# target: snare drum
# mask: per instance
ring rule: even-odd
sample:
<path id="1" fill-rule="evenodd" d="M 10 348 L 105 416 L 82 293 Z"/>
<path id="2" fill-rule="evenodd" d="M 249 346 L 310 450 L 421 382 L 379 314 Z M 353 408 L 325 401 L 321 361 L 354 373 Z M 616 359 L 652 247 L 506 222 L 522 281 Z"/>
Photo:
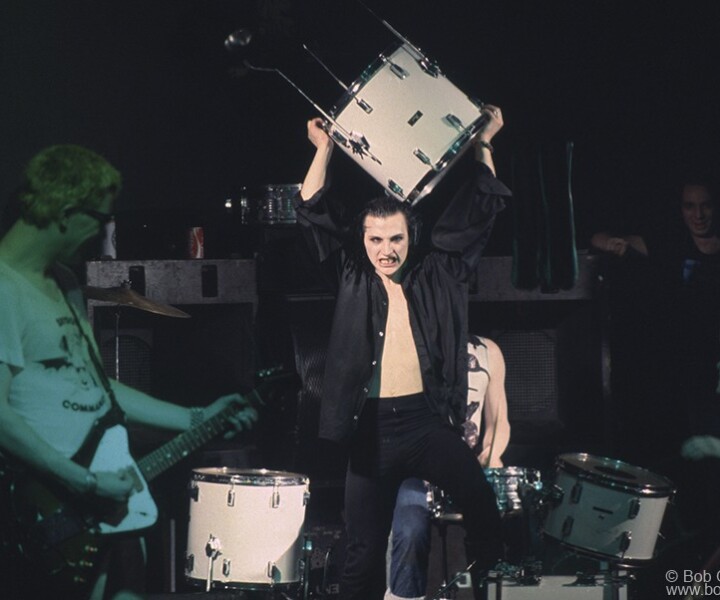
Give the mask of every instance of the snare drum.
<path id="1" fill-rule="evenodd" d="M 579 453 L 561 455 L 556 460 L 556 474 L 550 509 L 544 524 L 545 534 L 581 552 L 605 559 L 631 565 L 652 559 L 657 538 L 667 504 L 674 491 L 671 481 L 647 470 L 616 460 Z"/>
<path id="2" fill-rule="evenodd" d="M 480 112 L 480 103 L 472 101 L 440 72 L 439 68 L 409 43 L 393 46 L 389 52 L 380 55 L 347 90 L 331 112 L 334 121 L 329 124 L 329 133 L 340 148 L 398 199 L 416 203 L 426 195 L 469 146 L 472 138 L 486 119 Z"/>
<path id="3" fill-rule="evenodd" d="M 256 589 L 299 582 L 301 578 L 301 565 L 305 511 L 309 496 L 309 479 L 301 474 L 266 470 L 243 470 L 224 468 L 201 468 L 193 470 L 190 485 L 190 508 L 185 570 L 186 578 L 192 583 L 211 583 L 214 587 Z"/>
<path id="4" fill-rule="evenodd" d="M 541 474 L 538 470 L 521 467 L 510 466 L 499 468 L 484 468 L 486 478 L 495 493 L 498 509 L 501 514 L 519 511 L 522 507 L 522 499 L 525 493 L 533 490 L 538 491 L 542 490 Z M 428 506 L 434 519 L 457 522 L 462 520 L 462 515 L 459 509 L 448 494 L 436 486 L 430 485 L 428 489 Z"/>

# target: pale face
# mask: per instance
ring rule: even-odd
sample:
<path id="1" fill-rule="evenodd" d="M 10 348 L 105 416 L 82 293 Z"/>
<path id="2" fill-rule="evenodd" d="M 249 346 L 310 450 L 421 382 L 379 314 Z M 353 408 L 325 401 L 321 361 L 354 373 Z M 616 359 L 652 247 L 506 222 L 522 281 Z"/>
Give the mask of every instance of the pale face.
<path id="1" fill-rule="evenodd" d="M 391 278 L 406 261 L 408 255 L 410 242 L 406 217 L 401 213 L 396 213 L 385 218 L 366 216 L 364 223 L 364 245 L 368 258 L 378 274 Z"/>
<path id="2" fill-rule="evenodd" d="M 691 234 L 696 237 L 706 237 L 711 235 L 713 214 L 714 208 L 710 194 L 707 188 L 702 185 L 686 185 L 683 190 L 681 204 L 681 211 L 684 222 Z"/>
<path id="3" fill-rule="evenodd" d="M 96 238 L 102 233 L 104 227 L 103 216 L 110 213 L 113 197 L 109 194 L 96 209 L 85 212 L 81 211 L 73 212 L 67 216 L 65 222 L 66 230 L 63 235 L 64 241 L 64 248 L 59 259 L 71 263 L 76 259 L 82 258 L 80 254 L 87 243 Z"/>

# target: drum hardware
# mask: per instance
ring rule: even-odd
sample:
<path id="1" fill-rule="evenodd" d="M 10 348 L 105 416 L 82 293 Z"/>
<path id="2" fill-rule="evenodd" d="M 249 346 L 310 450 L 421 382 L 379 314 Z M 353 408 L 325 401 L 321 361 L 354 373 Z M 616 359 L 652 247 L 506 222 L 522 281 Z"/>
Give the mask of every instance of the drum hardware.
<path id="1" fill-rule="evenodd" d="M 351 85 L 347 85 L 313 52 L 303 43 L 303 48 L 343 88 L 343 94 L 331 111 L 324 110 L 279 68 L 256 66 L 245 58 L 244 65 L 248 70 L 273 73 L 280 76 L 316 109 L 323 118 L 326 132 L 343 151 L 397 200 L 416 203 L 425 197 L 469 147 L 471 141 L 487 120 L 482 103 L 466 95 L 446 78 L 436 63 L 360 1 L 365 9 L 388 29 L 397 40 L 396 44 L 378 56 Z"/>
<path id="2" fill-rule="evenodd" d="M 89 286 L 83 286 L 82 290 L 86 299 L 102 301 L 115 304 L 114 315 L 115 319 L 114 326 L 114 376 L 116 380 L 121 381 L 120 364 L 120 319 L 122 306 L 127 306 L 156 314 L 178 318 L 190 318 L 190 315 L 174 307 L 156 302 L 141 295 L 131 288 L 131 281 L 123 281 L 120 286 L 108 288 Z"/>
<path id="3" fill-rule="evenodd" d="M 213 570 L 215 561 L 221 552 L 221 545 L 218 539 L 210 533 L 208 541 L 205 547 L 206 556 L 210 559 L 208 561 L 205 592 L 209 592 L 211 589 L 213 578 Z"/>
<path id="4" fill-rule="evenodd" d="M 618 600 L 627 598 L 627 587 L 635 578 L 633 574 L 620 570 L 618 565 L 611 565 L 606 562 L 600 562 L 598 569 L 577 572 L 574 576 L 542 576 L 542 562 L 534 561 L 519 567 L 503 563 L 489 573 L 485 590 L 487 600 L 503 600 L 503 598 L 551 598 L 555 599 L 600 598 L 604 600 Z"/>
<path id="5" fill-rule="evenodd" d="M 673 483 L 661 476 L 618 460 L 579 453 L 560 455 L 556 460 L 555 482 L 539 504 L 546 511 L 543 528 L 544 534 L 579 553 L 625 567 L 643 566 L 654 557 L 655 547 L 666 508 L 674 494 Z"/>
<path id="6" fill-rule="evenodd" d="M 116 304 L 122 306 L 127 306 L 156 314 L 178 318 L 190 318 L 189 314 L 174 307 L 156 302 L 139 294 L 131 288 L 129 281 L 125 281 L 118 287 L 104 288 L 100 287 L 88 286 L 83 286 L 83 293 L 87 299 L 101 301 Z"/>
<path id="7" fill-rule="evenodd" d="M 245 470 L 222 468 L 202 468 L 193 470 L 189 491 L 190 510 L 185 568 L 186 579 L 191 583 L 198 584 L 204 582 L 206 591 L 215 588 L 233 588 L 251 590 L 293 590 L 306 589 L 312 543 L 304 535 L 305 508 L 309 500 L 309 479 L 303 475 L 263 469 Z M 205 567 L 205 572 L 202 576 L 199 571 Z"/>

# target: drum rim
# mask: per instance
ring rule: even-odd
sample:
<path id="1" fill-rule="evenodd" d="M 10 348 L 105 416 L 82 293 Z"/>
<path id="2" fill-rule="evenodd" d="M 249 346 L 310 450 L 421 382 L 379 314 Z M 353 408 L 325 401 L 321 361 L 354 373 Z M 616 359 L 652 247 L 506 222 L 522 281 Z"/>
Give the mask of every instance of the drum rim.
<path id="1" fill-rule="evenodd" d="M 673 482 L 665 477 L 642 467 L 636 466 L 621 460 L 607 457 L 601 457 L 587 453 L 565 453 L 556 458 L 556 468 L 576 476 L 580 479 L 596 483 L 604 487 L 638 492 L 644 497 L 668 497 L 673 495 L 675 491 Z M 584 470 L 581 466 L 568 461 L 573 458 L 583 460 L 591 459 L 602 464 L 613 465 L 624 468 L 631 472 L 638 472 L 651 481 L 626 481 L 601 472 Z"/>
<path id="2" fill-rule="evenodd" d="M 401 48 L 406 46 L 405 43 L 398 41 L 389 46 L 376 57 L 346 89 L 329 112 L 330 115 L 335 119 L 347 108 L 352 101 L 363 88 L 386 63 L 386 60 Z"/>
<path id="3" fill-rule="evenodd" d="M 225 467 L 203 467 L 194 469 L 191 477 L 192 481 L 201 481 L 215 483 L 231 483 L 237 485 L 264 486 L 273 486 L 305 485 L 309 483 L 309 478 L 305 475 L 298 473 L 266 469 L 237 469 Z"/>
<path id="4" fill-rule="evenodd" d="M 219 589 L 257 591 L 267 591 L 274 588 L 281 589 L 291 589 L 295 586 L 299 586 L 302 582 L 298 575 L 298 579 L 290 581 L 286 581 L 271 583 L 222 581 L 215 579 L 212 580 L 212 589 Z M 186 574 L 184 579 L 191 585 L 205 585 L 207 580 L 194 577 Z"/>

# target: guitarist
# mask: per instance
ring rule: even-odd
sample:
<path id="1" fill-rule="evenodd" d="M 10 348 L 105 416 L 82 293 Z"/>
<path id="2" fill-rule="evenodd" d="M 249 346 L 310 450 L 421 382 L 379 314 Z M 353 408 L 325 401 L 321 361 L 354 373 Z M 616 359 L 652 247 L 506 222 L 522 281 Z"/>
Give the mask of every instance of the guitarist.
<path id="1" fill-rule="evenodd" d="M 78 146 L 64 145 L 44 149 L 29 162 L 16 200 L 19 214 L 0 241 L 0 454 L 66 493 L 71 502 L 86 505 L 126 502 L 137 488 L 132 469 L 93 470 L 73 460 L 97 421 L 113 421 L 113 414 L 140 423 L 182 432 L 221 412 L 229 403 L 243 401 L 238 394 L 223 396 L 205 408 L 186 408 L 156 399 L 106 377 L 100 364 L 91 328 L 84 314 L 82 294 L 68 266 L 78 260 L 86 243 L 97 236 L 111 216 L 111 206 L 121 187 L 121 177 L 117 170 L 96 153 Z M 61 597 L 55 581 L 44 578 L 34 560 L 27 571 L 13 569 L 15 588 L 10 597 Z M 245 403 L 243 410 L 230 420 L 238 431 L 252 426 L 258 414 Z M 101 585 L 87 585 L 81 593 L 66 596 L 102 598 Z M 105 598 L 118 589 L 142 585 L 142 581 L 124 582 L 111 591 L 112 581 L 108 581 Z M 6 531 L 0 531 L 0 543 L 8 547 Z M 2 587 L 9 579 L 4 577 L 0 596 L 9 597 Z M 3 502 L 3 513 L 9 512 Z"/>

